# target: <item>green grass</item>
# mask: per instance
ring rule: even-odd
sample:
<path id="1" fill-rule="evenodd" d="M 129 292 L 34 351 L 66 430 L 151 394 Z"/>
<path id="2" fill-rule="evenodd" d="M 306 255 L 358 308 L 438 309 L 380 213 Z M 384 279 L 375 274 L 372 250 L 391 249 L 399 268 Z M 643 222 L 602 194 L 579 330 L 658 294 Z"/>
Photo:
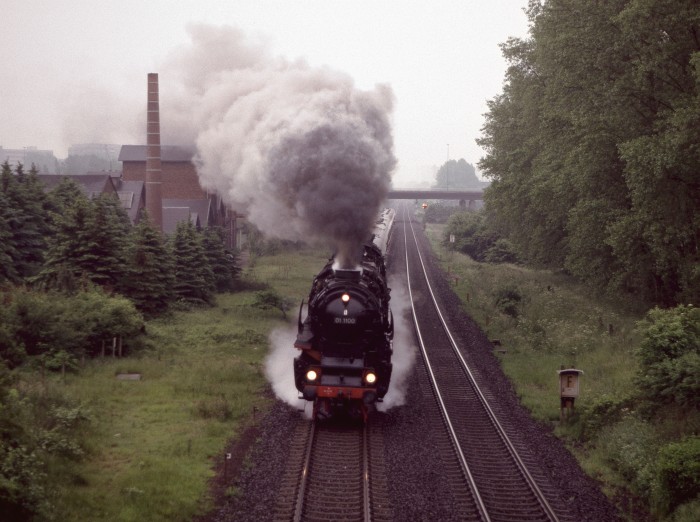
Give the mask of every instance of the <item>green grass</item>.
<path id="1" fill-rule="evenodd" d="M 89 409 L 91 418 L 88 458 L 61 471 L 63 478 L 53 499 L 58 520 L 85 521 L 185 521 L 206 510 L 210 503 L 208 484 L 215 463 L 222 458 L 226 442 L 237 437 L 253 420 L 253 408 L 264 410 L 269 404 L 263 366 L 268 347 L 268 332 L 283 321 L 280 310 L 263 311 L 251 308 L 255 291 L 218 295 L 216 307 L 176 313 L 169 317 L 147 323 L 149 349 L 137 357 L 90 362 L 79 373 L 67 376 L 64 381 L 58 376 L 51 376 L 47 385 L 80 402 Z M 281 295 L 297 303 L 307 296 L 313 276 L 325 262 L 325 255 L 317 250 L 308 249 L 264 258 L 256 258 L 255 266 L 246 270 L 246 279 L 266 282 Z M 122 381 L 115 378 L 118 373 L 141 373 L 140 381 Z"/>
<path id="2" fill-rule="evenodd" d="M 313 278 L 321 269 L 329 257 L 329 251 L 318 248 L 307 248 L 296 251 L 283 253 L 271 256 L 256 257 L 253 265 L 246 270 L 246 278 L 250 280 L 268 283 L 283 296 L 298 301 L 308 296 Z"/>

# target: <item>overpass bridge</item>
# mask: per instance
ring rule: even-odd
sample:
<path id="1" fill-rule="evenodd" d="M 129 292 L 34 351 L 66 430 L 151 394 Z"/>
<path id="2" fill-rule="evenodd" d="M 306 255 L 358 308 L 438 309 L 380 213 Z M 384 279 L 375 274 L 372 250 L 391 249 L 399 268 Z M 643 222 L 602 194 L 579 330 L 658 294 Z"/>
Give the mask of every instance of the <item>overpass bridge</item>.
<path id="1" fill-rule="evenodd" d="M 438 200 L 458 200 L 460 205 L 470 208 L 474 207 L 476 201 L 483 200 L 483 189 L 477 188 L 472 189 L 393 189 L 388 192 L 387 199 Z"/>

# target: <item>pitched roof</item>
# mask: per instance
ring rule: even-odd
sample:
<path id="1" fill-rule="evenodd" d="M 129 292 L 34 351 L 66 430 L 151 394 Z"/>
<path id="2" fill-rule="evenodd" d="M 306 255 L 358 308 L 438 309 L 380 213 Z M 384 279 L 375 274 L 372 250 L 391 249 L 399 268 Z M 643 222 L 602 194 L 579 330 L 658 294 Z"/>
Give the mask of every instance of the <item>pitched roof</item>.
<path id="1" fill-rule="evenodd" d="M 104 193 L 116 193 L 116 188 L 109 173 L 101 173 L 99 174 L 69 175 L 63 174 L 39 174 L 38 179 L 44 184 L 46 192 L 50 191 L 57 187 L 64 178 L 69 178 L 76 182 L 83 192 L 88 198 L 92 198 Z"/>
<path id="2" fill-rule="evenodd" d="M 145 184 L 144 181 L 125 181 L 121 179 L 113 179 L 113 183 L 114 183 L 123 207 L 126 211 L 132 223 L 136 223 L 142 203 L 145 198 L 144 188 Z"/>
<path id="3" fill-rule="evenodd" d="M 139 211 L 142 206 L 142 201 L 144 197 L 144 181 L 125 181 L 114 176 L 114 172 L 106 172 L 102 173 L 90 173 L 83 175 L 59 175 L 39 174 L 38 178 L 43 183 L 45 192 L 49 192 L 57 187 L 65 177 L 74 180 L 86 197 L 91 198 L 103 193 L 112 193 L 118 196 L 123 207 L 127 213 L 132 223 L 135 223 L 139 215 Z"/>
<path id="4" fill-rule="evenodd" d="M 195 226 L 208 226 L 211 207 L 211 201 L 208 199 L 163 199 L 163 232 L 167 234 L 175 232 L 176 227 L 178 222 L 190 219 Z"/>
<path id="5" fill-rule="evenodd" d="M 196 227 L 200 227 L 199 215 L 195 212 L 191 212 L 190 208 L 186 206 L 182 207 L 163 207 L 163 232 L 167 234 L 173 234 L 176 230 L 178 223 L 184 221 L 191 221 Z"/>
<path id="6" fill-rule="evenodd" d="M 176 146 L 171 146 L 161 145 L 161 162 L 191 162 L 194 155 L 192 151 L 182 147 Z M 126 161 L 145 162 L 147 158 L 147 145 L 123 145 L 119 154 L 118 161 Z"/>
<path id="7" fill-rule="evenodd" d="M 196 212 L 203 219 L 207 219 L 210 213 L 211 205 L 210 199 L 163 199 L 162 204 L 164 209 L 171 207 L 188 207 L 192 212 Z"/>

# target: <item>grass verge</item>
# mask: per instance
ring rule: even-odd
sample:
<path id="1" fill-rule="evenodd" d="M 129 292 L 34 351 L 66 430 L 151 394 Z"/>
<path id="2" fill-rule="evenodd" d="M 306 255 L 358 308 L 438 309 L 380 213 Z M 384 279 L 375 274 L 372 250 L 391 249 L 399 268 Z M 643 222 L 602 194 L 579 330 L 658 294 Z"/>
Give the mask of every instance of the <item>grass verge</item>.
<path id="1" fill-rule="evenodd" d="M 91 419 L 91 428 L 87 439 L 88 457 L 60 471 L 62 481 L 52 495 L 57 520 L 86 521 L 188 521 L 210 507 L 208 484 L 216 460 L 222 458 L 226 442 L 238 436 L 253 420 L 253 409 L 264 410 L 269 404 L 263 366 L 268 346 L 268 332 L 283 321 L 280 310 L 261 311 L 252 307 L 256 292 L 217 295 L 217 306 L 178 313 L 147 323 L 148 349 L 136 357 L 89 362 L 80 372 L 66 377 L 50 376 L 42 385 L 49 394 L 52 389 L 81 404 Z M 306 296 L 313 276 L 323 264 L 324 256 L 318 251 L 307 249 L 257 259 L 244 275 L 247 280 L 266 284 L 290 301 L 298 302 Z M 140 380 L 121 380 L 116 377 L 124 373 L 140 375 Z M 37 375 L 27 375 L 25 379 L 28 387 Z"/>

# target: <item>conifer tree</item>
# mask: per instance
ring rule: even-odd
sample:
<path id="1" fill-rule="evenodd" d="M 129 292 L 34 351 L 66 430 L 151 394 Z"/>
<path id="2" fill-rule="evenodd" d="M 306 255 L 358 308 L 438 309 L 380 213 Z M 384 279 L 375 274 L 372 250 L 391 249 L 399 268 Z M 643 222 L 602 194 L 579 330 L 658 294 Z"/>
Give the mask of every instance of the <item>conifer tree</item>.
<path id="1" fill-rule="evenodd" d="M 67 177 L 62 179 L 60 183 L 48 194 L 49 204 L 50 211 L 60 213 L 66 208 L 70 207 L 76 200 L 86 198 L 77 183 L 72 179 Z"/>
<path id="2" fill-rule="evenodd" d="M 45 288 L 59 289 L 71 293 L 77 290 L 81 280 L 87 280 L 81 261 L 87 252 L 90 242 L 87 229 L 91 211 L 91 203 L 83 195 L 61 212 L 53 215 L 54 228 L 49 240 L 49 247 L 46 262 L 36 281 Z"/>
<path id="3" fill-rule="evenodd" d="M 161 233 L 154 228 L 150 220 L 148 213 L 144 211 L 140 221 L 132 230 L 127 255 L 127 273 L 122 290 L 125 295 L 134 301 L 135 306 L 146 315 L 153 317 L 166 311 L 174 296 L 172 291 L 173 281 L 173 259 Z"/>
<path id="4" fill-rule="evenodd" d="M 0 283 L 7 281 L 13 282 L 18 280 L 18 275 L 15 269 L 13 260 L 17 255 L 14 249 L 14 245 L 12 241 L 12 232 L 9 223 L 12 210 L 9 205 L 8 200 L 4 193 L 0 190 Z"/>
<path id="5" fill-rule="evenodd" d="M 173 288 L 178 298 L 193 303 L 210 303 L 213 299 L 211 282 L 213 275 L 203 248 L 201 236 L 190 221 L 183 221 L 178 223 L 175 234 L 172 240 L 175 269 L 174 273 L 175 277 Z"/>
<path id="6" fill-rule="evenodd" d="M 127 240 L 131 227 L 128 217 L 117 198 L 111 195 L 103 194 L 91 202 L 91 209 L 86 226 L 86 235 L 88 243 L 82 257 L 78 261 L 83 270 L 92 282 L 104 287 L 117 288 L 121 285 L 126 274 L 126 259 L 125 255 Z"/>
<path id="7" fill-rule="evenodd" d="M 203 237 L 203 247 L 211 269 L 213 278 L 210 282 L 210 286 L 217 292 L 229 292 L 234 290 L 239 277 L 240 269 L 236 263 L 236 257 L 233 252 L 225 248 L 222 230 L 218 227 L 209 227 L 204 230 Z"/>
<path id="8" fill-rule="evenodd" d="M 28 278 L 37 274 L 43 264 L 46 247 L 45 238 L 48 232 L 48 223 L 44 206 L 46 198 L 36 174 L 36 170 L 33 165 L 29 174 L 25 174 L 23 164 L 18 164 L 13 175 L 9 162 L 5 161 L 2 167 L 0 187 L 4 193 L 10 210 L 6 215 L 7 223 L 11 235 L 8 242 L 12 244 L 13 265 L 19 278 Z"/>
<path id="9" fill-rule="evenodd" d="M 52 214 L 53 232 L 49 241 L 50 246 L 46 263 L 38 279 L 45 287 L 56 288 L 72 292 L 80 280 L 84 284 L 88 282 L 110 289 L 118 289 L 122 283 L 126 273 L 126 246 L 130 226 L 128 218 L 115 197 L 104 194 L 93 201 L 88 200 L 83 195 L 78 196 L 67 188 L 63 195 L 67 196 L 65 201 L 75 200 L 57 213 Z"/>

